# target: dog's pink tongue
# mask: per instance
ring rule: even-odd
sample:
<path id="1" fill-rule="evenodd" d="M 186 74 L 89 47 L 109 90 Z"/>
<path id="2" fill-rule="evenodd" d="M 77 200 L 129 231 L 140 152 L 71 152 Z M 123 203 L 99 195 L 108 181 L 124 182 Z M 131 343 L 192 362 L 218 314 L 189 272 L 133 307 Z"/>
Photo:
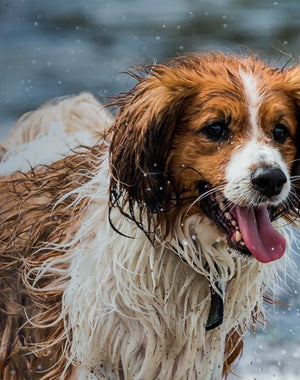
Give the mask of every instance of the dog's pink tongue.
<path id="1" fill-rule="evenodd" d="M 267 263 L 279 259 L 284 253 L 286 244 L 285 240 L 274 228 L 271 223 L 266 206 L 263 206 L 254 210 L 243 207 L 235 206 L 235 212 L 240 231 L 245 244 L 249 250 L 257 260 L 263 263 Z"/>

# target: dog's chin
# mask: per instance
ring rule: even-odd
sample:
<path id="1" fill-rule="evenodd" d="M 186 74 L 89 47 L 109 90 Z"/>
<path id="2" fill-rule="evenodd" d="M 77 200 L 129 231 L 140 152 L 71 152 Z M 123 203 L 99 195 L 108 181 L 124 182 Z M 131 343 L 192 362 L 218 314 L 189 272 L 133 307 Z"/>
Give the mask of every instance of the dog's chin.
<path id="1" fill-rule="evenodd" d="M 227 244 L 234 255 L 241 257 L 246 260 L 253 260 L 254 256 L 259 261 L 264 262 L 268 262 L 276 260 L 282 256 L 286 246 L 279 248 L 268 248 L 278 252 L 263 254 L 265 253 L 255 253 L 255 249 L 251 247 L 252 253 L 246 245 L 250 246 L 249 242 L 244 241 L 243 236 L 243 226 L 240 226 L 238 214 L 240 207 L 227 200 L 221 192 L 214 192 L 208 191 L 212 188 L 210 184 L 206 183 L 201 183 L 199 190 L 201 194 L 207 193 L 210 195 L 203 197 L 200 203 L 200 207 L 204 214 L 212 221 L 216 228 L 216 232 L 218 231 L 222 236 L 221 240 Z M 269 216 L 264 220 L 268 219 L 269 225 L 278 215 L 278 207 L 272 206 L 264 206 L 265 212 Z M 263 209 L 261 205 L 256 207 L 249 208 L 249 214 L 251 209 L 254 216 L 260 213 L 259 209 Z M 275 231 L 273 234 L 277 240 L 277 245 L 285 245 L 284 240 L 281 236 L 274 235 Z M 244 206 L 243 209 L 248 210 Z M 259 228 L 256 225 L 255 228 Z"/>

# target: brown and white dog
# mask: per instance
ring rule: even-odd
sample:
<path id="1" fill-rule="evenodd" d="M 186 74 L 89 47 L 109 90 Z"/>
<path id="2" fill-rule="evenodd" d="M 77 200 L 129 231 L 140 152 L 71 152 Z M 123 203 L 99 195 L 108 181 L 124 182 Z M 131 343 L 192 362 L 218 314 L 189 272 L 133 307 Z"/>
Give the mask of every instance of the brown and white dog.
<path id="1" fill-rule="evenodd" d="M 0 350 L 0 378 L 5 379 L 121 379 L 125 380 L 184 379 L 219 380 L 230 372 L 232 364 L 242 351 L 242 341 L 248 329 L 264 319 L 263 300 L 268 301 L 282 263 L 291 224 L 298 218 L 299 197 L 297 158 L 300 111 L 300 67 L 278 69 L 267 65 L 254 56 L 246 57 L 225 56 L 217 53 L 179 58 L 166 65 L 157 65 L 144 70 L 144 75 L 134 75 L 138 83 L 132 90 L 113 101 L 118 110 L 114 120 L 91 95 L 85 94 L 48 104 L 21 119 L 7 141 L 2 144 L 4 155 L 0 169 L 0 213 L 1 217 L 0 276 L 0 323 L 2 339 Z"/>

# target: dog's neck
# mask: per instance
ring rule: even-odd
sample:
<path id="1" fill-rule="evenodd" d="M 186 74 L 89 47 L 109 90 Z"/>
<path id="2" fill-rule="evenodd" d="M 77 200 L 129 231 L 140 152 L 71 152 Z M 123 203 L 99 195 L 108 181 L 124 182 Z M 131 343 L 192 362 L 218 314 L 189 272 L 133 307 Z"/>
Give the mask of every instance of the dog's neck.
<path id="1" fill-rule="evenodd" d="M 226 345 L 231 333 L 238 330 L 242 338 L 253 319 L 262 312 L 263 293 L 262 284 L 266 274 L 263 265 L 253 260 L 249 263 L 233 255 L 224 243 L 209 245 L 198 239 L 200 235 L 208 237 L 199 217 L 192 217 L 180 230 L 173 241 L 151 243 L 137 226 L 121 217 L 117 208 L 112 211 L 111 218 L 124 235 L 112 234 L 108 219 L 107 195 L 103 189 L 106 168 L 102 168 L 93 180 L 80 190 L 80 196 L 91 196 L 90 206 L 71 251 L 73 265 L 70 270 L 71 279 L 64 298 L 63 312 L 69 315 L 69 327 L 73 337 L 70 356 L 100 374 L 110 373 L 105 363 L 117 363 L 120 373 L 125 371 L 128 378 L 162 378 L 185 378 L 220 379 L 223 369 L 223 365 L 236 349 L 239 341 Z M 216 281 L 226 284 L 223 324 L 207 333 L 206 327 L 211 301 L 210 287 L 215 285 Z M 176 248 L 185 261 L 175 254 L 171 246 Z M 218 271 L 214 264 L 218 259 Z"/>

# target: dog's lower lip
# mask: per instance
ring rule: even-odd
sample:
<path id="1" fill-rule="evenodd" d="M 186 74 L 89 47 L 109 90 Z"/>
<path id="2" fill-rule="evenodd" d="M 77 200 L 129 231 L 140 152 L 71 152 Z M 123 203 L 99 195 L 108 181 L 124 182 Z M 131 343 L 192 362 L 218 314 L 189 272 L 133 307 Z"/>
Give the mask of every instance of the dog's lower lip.
<path id="1" fill-rule="evenodd" d="M 216 225 L 220 230 L 226 234 L 227 238 L 227 242 L 230 247 L 246 255 L 252 255 L 246 246 L 244 242 L 232 207 L 226 199 L 220 192 L 216 191 L 217 192 L 211 193 L 209 197 L 204 197 L 200 204 L 201 208 L 204 212 Z M 211 185 L 207 183 L 202 184 L 199 190 L 202 188 L 206 191 L 212 189 Z"/>
<path id="2" fill-rule="evenodd" d="M 219 191 L 214 193 L 211 193 L 209 197 L 205 197 L 201 202 L 200 206 L 204 212 L 216 225 L 221 231 L 226 233 L 227 237 L 228 243 L 232 248 L 237 249 L 245 253 L 250 253 L 246 247 L 241 236 L 239 229 L 238 224 L 234 215 L 231 211 L 228 202 L 222 195 Z M 211 185 L 205 184 L 203 189 L 212 189 Z"/>

